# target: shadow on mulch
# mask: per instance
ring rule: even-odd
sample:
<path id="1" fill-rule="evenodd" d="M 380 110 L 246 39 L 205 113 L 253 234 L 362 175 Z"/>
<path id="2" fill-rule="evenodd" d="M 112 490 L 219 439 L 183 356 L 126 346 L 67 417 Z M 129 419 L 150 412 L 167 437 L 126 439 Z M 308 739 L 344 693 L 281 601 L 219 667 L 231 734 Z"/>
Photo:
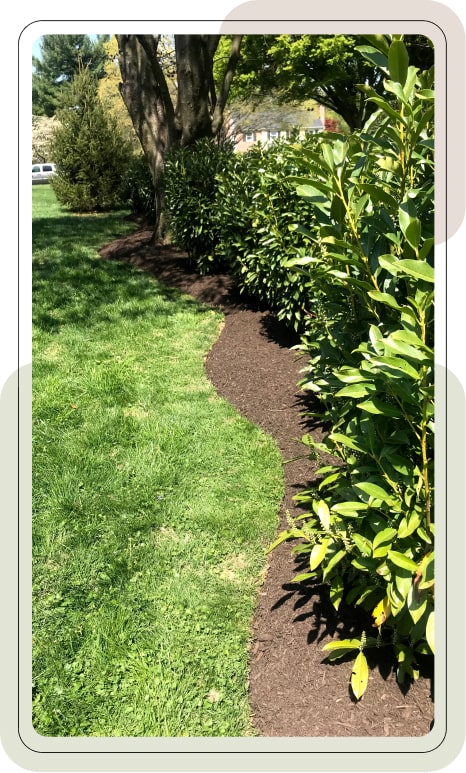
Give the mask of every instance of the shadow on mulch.
<path id="1" fill-rule="evenodd" d="M 269 555 L 269 565 L 264 583 L 260 590 L 253 625 L 250 658 L 250 700 L 256 732 L 263 736 L 363 736 L 382 737 L 427 735 L 432 728 L 434 719 L 432 663 L 428 660 L 419 664 L 422 673 L 416 682 L 397 685 L 392 654 L 387 648 L 367 652 L 370 670 L 368 690 L 358 703 L 352 698 L 349 685 L 353 660 L 344 659 L 330 664 L 322 650 L 325 643 L 338 638 L 359 637 L 363 629 L 372 636 L 371 621 L 367 615 L 343 606 L 337 613 L 330 603 L 327 586 L 291 582 L 294 575 L 303 571 L 303 564 L 293 556 L 290 543 L 283 543 Z M 205 363 L 206 372 L 220 395 L 236 406 L 241 413 L 273 436 L 285 461 L 299 457 L 284 465 L 285 493 L 280 514 L 280 529 L 286 528 L 287 515 L 296 516 L 304 510 L 293 501 L 293 495 L 309 487 L 315 480 L 316 463 L 306 457 L 301 438 L 308 431 L 319 441 L 325 431 L 317 421 L 305 416 L 306 411 L 319 411 L 311 397 L 298 388 L 306 363 L 292 348 L 298 341 L 271 313 L 239 294 L 227 274 L 198 275 L 186 255 L 172 247 L 150 244 L 151 230 L 141 228 L 129 236 L 105 246 L 99 253 L 106 259 L 121 260 L 150 273 L 161 282 L 224 312 L 225 324 Z"/>

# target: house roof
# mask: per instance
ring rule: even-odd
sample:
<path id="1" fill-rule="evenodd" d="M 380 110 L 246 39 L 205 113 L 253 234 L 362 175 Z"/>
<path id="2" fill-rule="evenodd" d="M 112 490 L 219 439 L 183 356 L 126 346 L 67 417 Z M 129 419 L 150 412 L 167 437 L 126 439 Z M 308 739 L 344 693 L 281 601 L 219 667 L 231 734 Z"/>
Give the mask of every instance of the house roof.
<path id="1" fill-rule="evenodd" d="M 321 119 L 315 117 L 315 112 L 309 110 L 283 107 L 277 107 L 277 108 L 242 111 L 233 108 L 230 112 L 230 120 L 235 131 L 246 133 L 264 130 L 272 131 L 287 130 L 294 127 L 319 129 L 324 127 Z"/>

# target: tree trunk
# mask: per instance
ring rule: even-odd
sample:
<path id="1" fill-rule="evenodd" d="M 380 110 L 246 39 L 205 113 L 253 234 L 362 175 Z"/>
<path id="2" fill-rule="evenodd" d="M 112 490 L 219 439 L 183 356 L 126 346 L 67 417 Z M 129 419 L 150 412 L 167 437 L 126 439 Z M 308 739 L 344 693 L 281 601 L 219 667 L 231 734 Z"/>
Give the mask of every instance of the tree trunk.
<path id="1" fill-rule="evenodd" d="M 164 237 L 163 197 L 163 171 L 167 153 L 176 145 L 186 146 L 203 137 L 217 136 L 223 126 L 223 116 L 233 75 L 239 56 L 242 36 L 234 36 L 228 65 L 217 97 L 213 74 L 213 59 L 220 39 L 220 35 L 175 35 L 177 84 L 178 88 L 176 110 L 173 104 L 165 76 L 157 55 L 160 36 L 146 35 L 117 35 L 121 76 L 120 91 L 149 165 L 155 191 L 155 227 L 153 239 L 157 241 Z"/>
<path id="2" fill-rule="evenodd" d="M 163 201 L 163 171 L 165 159 L 168 152 L 179 140 L 179 133 L 175 124 L 175 116 L 165 77 L 157 60 L 157 50 L 158 38 L 151 36 L 118 35 L 120 69 L 123 82 L 120 85 L 120 93 L 127 108 L 150 169 L 155 192 L 155 223 L 153 239 L 157 241 L 161 240 L 164 234 Z"/>

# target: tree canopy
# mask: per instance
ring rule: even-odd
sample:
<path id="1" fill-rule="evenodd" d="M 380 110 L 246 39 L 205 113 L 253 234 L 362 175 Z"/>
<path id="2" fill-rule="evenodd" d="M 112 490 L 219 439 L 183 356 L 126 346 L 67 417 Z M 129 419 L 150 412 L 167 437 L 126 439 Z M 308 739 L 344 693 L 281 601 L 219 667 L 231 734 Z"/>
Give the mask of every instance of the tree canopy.
<path id="1" fill-rule="evenodd" d="M 34 70 L 32 77 L 32 111 L 34 115 L 54 116 L 59 106 L 60 97 L 64 84 L 69 83 L 78 70 L 80 66 L 87 67 L 100 78 L 104 75 L 104 66 L 106 54 L 103 44 L 109 40 L 110 35 L 99 35 L 94 41 L 88 35 L 44 35 L 41 41 L 41 57 L 33 57 L 32 62 Z"/>
<path id="2" fill-rule="evenodd" d="M 334 35 L 245 35 L 242 44 L 242 54 L 237 67 L 231 94 L 233 100 L 261 103 L 266 95 L 272 95 L 275 100 L 283 103 L 298 102 L 313 99 L 341 116 L 352 130 L 360 128 L 376 108 L 374 104 L 367 101 L 357 85 L 362 84 L 371 87 L 380 95 L 384 92 L 383 77 L 379 68 L 363 57 L 357 47 L 367 42 L 364 36 Z M 433 63 L 433 51 L 423 36 L 412 36 L 407 39 L 412 62 L 426 70 Z M 217 53 L 216 72 L 220 71 L 228 41 L 223 40 Z"/>

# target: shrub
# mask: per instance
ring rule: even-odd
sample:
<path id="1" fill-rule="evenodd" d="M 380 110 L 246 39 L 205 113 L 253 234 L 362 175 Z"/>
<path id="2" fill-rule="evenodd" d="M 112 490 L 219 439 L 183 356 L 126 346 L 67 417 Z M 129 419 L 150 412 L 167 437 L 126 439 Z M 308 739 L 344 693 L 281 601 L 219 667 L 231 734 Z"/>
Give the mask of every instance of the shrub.
<path id="1" fill-rule="evenodd" d="M 117 123 L 105 110 L 98 96 L 98 83 L 96 77 L 87 69 L 82 69 L 63 90 L 63 99 L 61 108 L 57 114 L 59 125 L 54 135 L 50 151 L 57 168 L 57 173 L 51 183 L 59 201 L 73 211 L 81 212 L 109 210 L 121 205 L 121 185 L 125 175 L 129 154 L 129 147 L 123 139 Z"/>
<path id="2" fill-rule="evenodd" d="M 121 194 L 122 202 L 130 209 L 133 214 L 144 216 L 148 223 L 154 223 L 155 209 L 155 198 L 154 187 L 149 166 L 145 157 L 142 153 L 134 154 L 130 157 L 123 182 L 121 188 Z"/>
<path id="3" fill-rule="evenodd" d="M 215 140 L 205 138 L 197 141 L 191 146 L 172 150 L 165 163 L 164 178 L 165 203 L 168 213 L 168 226 L 174 243 L 181 249 L 185 250 L 192 259 L 196 261 L 200 274 L 221 267 L 222 262 L 218 253 L 219 236 L 218 221 L 215 212 L 217 192 L 217 173 L 226 168 L 234 149 L 230 142 L 219 143 Z"/>
<path id="4" fill-rule="evenodd" d="M 433 72 L 421 73 L 409 65 L 407 50 L 400 36 L 376 37 L 362 51 L 375 62 L 384 61 L 385 88 L 393 98 L 390 102 L 365 89 L 367 97 L 379 108 L 362 131 L 346 139 L 325 140 L 317 152 L 303 149 L 308 165 L 308 177 L 295 180 L 298 193 L 313 205 L 318 222 L 298 229 L 309 241 L 308 255 L 292 259 L 286 264 L 306 278 L 315 301 L 313 318 L 301 347 L 312 356 L 303 386 L 319 396 L 332 430 L 320 444 L 309 437 L 304 439 L 314 454 L 332 454 L 336 464 L 321 466 L 318 485 L 295 498 L 310 505 L 311 512 L 282 533 L 271 548 L 289 538 L 300 538 L 295 552 L 309 556 L 309 570 L 295 580 L 311 579 L 328 583 L 332 602 L 337 609 L 343 600 L 371 612 L 377 635 L 327 643 L 324 649 L 332 661 L 354 650 L 356 657 L 351 684 L 356 699 L 366 690 L 368 673 L 365 651 L 368 647 L 391 646 L 395 651 L 398 681 L 417 677 L 419 656 L 433 653 L 434 597 L 433 426 L 434 404 L 433 309 Z"/>
<path id="5" fill-rule="evenodd" d="M 306 280 L 296 272 L 291 272 L 286 265 L 286 260 L 295 255 L 303 237 L 292 227 L 298 218 L 313 219 L 312 209 L 307 202 L 295 196 L 294 186 L 290 182 L 290 175 L 299 173 L 302 168 L 302 156 L 294 152 L 294 145 L 281 141 L 267 147 L 259 144 L 244 154 L 237 154 L 231 159 L 227 171 L 219 175 L 218 184 L 217 213 L 219 222 L 220 242 L 219 249 L 230 267 L 240 289 L 263 302 L 291 326 L 298 330 L 305 329 L 308 296 Z M 318 140 L 311 138 L 307 143 L 315 144 Z"/>

